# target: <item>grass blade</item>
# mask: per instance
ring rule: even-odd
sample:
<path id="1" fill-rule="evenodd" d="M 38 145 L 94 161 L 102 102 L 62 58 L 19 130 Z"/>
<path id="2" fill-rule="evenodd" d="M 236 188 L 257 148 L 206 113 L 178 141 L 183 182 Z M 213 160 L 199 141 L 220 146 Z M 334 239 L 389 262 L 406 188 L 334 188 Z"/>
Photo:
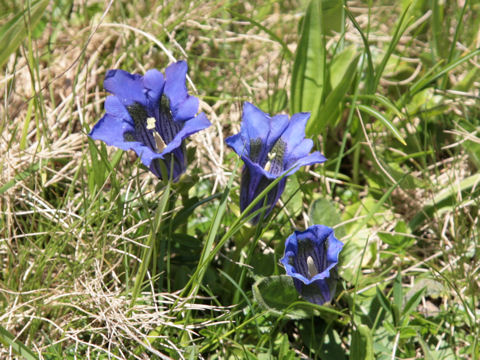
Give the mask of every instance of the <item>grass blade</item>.
<path id="1" fill-rule="evenodd" d="M 15 353 L 22 357 L 26 360 L 36 360 L 38 359 L 34 353 L 27 347 L 22 343 L 15 339 L 15 338 L 10 332 L 0 325 L 0 342 L 6 346 L 11 348 Z"/>
<path id="2" fill-rule="evenodd" d="M 10 55 L 15 52 L 27 35 L 27 22 L 29 22 L 29 28 L 32 30 L 41 18 L 45 9 L 50 1 L 46 0 L 39 0 L 32 3 L 30 7 L 17 14 L 17 15 L 0 28 L 0 44 L 3 44 L 0 48 L 0 68 L 5 63 Z"/>
<path id="3" fill-rule="evenodd" d="M 376 110 L 368 106 L 362 105 L 357 105 L 358 109 L 362 111 L 363 112 L 375 117 L 378 120 L 383 123 L 386 127 L 397 139 L 399 141 L 404 145 L 407 145 L 397 128 L 387 119 L 380 113 Z"/>

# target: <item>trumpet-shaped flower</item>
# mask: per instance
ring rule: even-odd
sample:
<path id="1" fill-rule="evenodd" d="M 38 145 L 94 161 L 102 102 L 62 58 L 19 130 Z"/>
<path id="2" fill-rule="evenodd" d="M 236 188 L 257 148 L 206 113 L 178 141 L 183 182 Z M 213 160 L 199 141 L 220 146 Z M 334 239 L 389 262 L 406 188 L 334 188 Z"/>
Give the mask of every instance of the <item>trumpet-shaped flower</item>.
<path id="1" fill-rule="evenodd" d="M 286 270 L 287 275 L 292 277 L 297 290 L 305 300 L 320 305 L 330 301 L 335 292 L 337 279 L 336 270 L 339 254 L 343 247 L 343 243 L 335 238 L 333 229 L 323 225 L 314 225 L 302 232 L 297 230 L 287 238 L 285 246 L 285 254 L 281 261 Z"/>
<path id="2" fill-rule="evenodd" d="M 104 88 L 113 95 L 108 97 L 105 102 L 106 113 L 93 128 L 89 135 L 92 139 L 101 140 L 108 144 L 124 150 L 134 150 L 141 160 L 157 177 L 162 178 L 160 161 L 163 160 L 169 177 L 176 181 L 186 169 L 186 153 L 184 139 L 193 134 L 208 127 L 210 123 L 203 112 L 197 115 L 199 102 L 197 98 L 189 95 L 185 84 L 187 69 L 187 64 L 183 60 L 166 67 L 165 75 L 154 69 L 147 71 L 144 76 L 129 73 L 122 70 L 108 70 L 104 82 Z M 169 173 L 172 168 L 174 173 Z"/>
<path id="3" fill-rule="evenodd" d="M 242 171 L 240 198 L 240 206 L 242 211 L 270 184 L 279 177 L 285 176 L 269 192 L 266 199 L 267 208 L 264 213 L 265 218 L 271 211 L 285 189 L 286 177 L 294 173 L 302 166 L 323 162 L 327 159 L 317 151 L 309 154 L 314 142 L 310 139 L 305 139 L 305 127 L 310 113 L 298 113 L 293 115 L 290 120 L 287 115 L 278 115 L 271 117 L 250 103 L 245 102 L 240 133 L 227 138 L 226 142 L 241 158 L 245 165 Z M 252 213 L 263 206 L 263 201 L 259 201 L 253 208 Z M 254 223 L 258 222 L 260 216 L 256 216 L 252 221 Z"/>

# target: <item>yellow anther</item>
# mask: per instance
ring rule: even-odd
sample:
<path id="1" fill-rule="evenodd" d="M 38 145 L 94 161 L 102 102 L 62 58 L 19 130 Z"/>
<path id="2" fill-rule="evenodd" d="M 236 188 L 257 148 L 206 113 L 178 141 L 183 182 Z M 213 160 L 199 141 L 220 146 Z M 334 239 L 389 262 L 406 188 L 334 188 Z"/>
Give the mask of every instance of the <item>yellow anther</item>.
<path id="1" fill-rule="evenodd" d="M 149 130 L 152 130 L 156 128 L 156 119 L 154 117 L 150 117 L 148 118 L 147 119 L 147 124 L 146 128 Z"/>
<path id="2" fill-rule="evenodd" d="M 157 131 L 153 131 L 153 135 L 155 140 L 157 153 L 160 153 L 165 149 L 166 145 L 165 143 Z"/>
<path id="3" fill-rule="evenodd" d="M 265 166 L 265 170 L 269 172 L 271 169 L 271 162 L 272 161 L 268 160 Z"/>
<path id="4" fill-rule="evenodd" d="M 271 161 L 276 157 L 276 153 L 272 152 L 274 153 L 270 153 L 267 155 L 268 159 L 267 163 L 265 165 L 264 169 L 269 172 L 271 169 Z"/>
<path id="5" fill-rule="evenodd" d="M 310 256 L 308 256 L 307 259 L 307 265 L 309 278 L 311 278 L 318 274 L 318 271 L 315 265 L 313 258 Z"/>

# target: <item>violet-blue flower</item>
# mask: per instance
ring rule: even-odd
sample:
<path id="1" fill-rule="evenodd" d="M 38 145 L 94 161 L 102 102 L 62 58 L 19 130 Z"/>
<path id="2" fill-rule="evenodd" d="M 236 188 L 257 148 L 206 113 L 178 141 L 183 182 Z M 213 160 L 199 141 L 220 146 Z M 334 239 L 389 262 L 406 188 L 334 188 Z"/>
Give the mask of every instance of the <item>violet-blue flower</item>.
<path id="1" fill-rule="evenodd" d="M 108 70 L 104 82 L 104 88 L 113 96 L 108 96 L 105 102 L 106 114 L 98 121 L 89 134 L 92 139 L 101 140 L 108 144 L 124 150 L 134 150 L 141 160 L 158 178 L 162 178 L 160 160 L 164 161 L 168 176 L 176 182 L 180 175 L 185 172 L 187 164 L 185 145 L 184 139 L 193 134 L 208 127 L 210 123 L 203 112 L 197 115 L 199 99 L 188 94 L 185 81 L 187 70 L 187 65 L 185 61 L 179 61 L 168 66 L 165 71 L 165 77 L 160 71 L 153 69 L 147 71 L 144 76 L 137 74 L 131 74 L 123 70 Z M 174 173 L 169 174 L 172 168 Z"/>
<path id="2" fill-rule="evenodd" d="M 286 270 L 287 275 L 292 277 L 297 290 L 306 301 L 321 305 L 331 300 L 335 293 L 337 277 L 336 270 L 339 254 L 344 244 L 334 236 L 334 230 L 328 226 L 320 225 L 314 225 L 303 231 L 296 231 L 287 238 L 285 246 L 285 254 L 281 261 Z"/>
<path id="3" fill-rule="evenodd" d="M 240 133 L 227 138 L 226 142 L 241 158 L 245 165 L 242 171 L 240 195 L 240 207 L 242 211 L 270 184 L 279 177 L 284 176 L 268 194 L 266 201 L 267 208 L 263 216 L 268 217 L 284 190 L 287 176 L 293 174 L 302 166 L 323 162 L 327 159 L 318 151 L 309 154 L 314 142 L 310 139 L 305 139 L 305 127 L 310 113 L 298 113 L 293 115 L 290 120 L 287 115 L 276 115 L 271 117 L 250 103 L 245 101 Z M 254 207 L 252 212 L 261 208 L 264 203 L 261 199 Z M 260 216 L 256 216 L 252 221 L 254 223 L 258 222 Z"/>

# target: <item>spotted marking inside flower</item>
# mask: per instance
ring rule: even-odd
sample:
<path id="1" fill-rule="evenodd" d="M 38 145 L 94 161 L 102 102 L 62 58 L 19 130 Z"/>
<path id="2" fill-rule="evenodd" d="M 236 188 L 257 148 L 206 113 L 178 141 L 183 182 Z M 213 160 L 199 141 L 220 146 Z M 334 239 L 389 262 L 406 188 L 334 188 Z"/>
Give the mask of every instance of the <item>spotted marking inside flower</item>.
<path id="1" fill-rule="evenodd" d="M 166 148 L 166 144 L 158 130 L 158 122 L 156 118 L 151 116 L 149 117 L 145 108 L 141 104 L 135 103 L 127 107 L 127 109 L 134 123 L 135 130 L 125 132 L 123 136 L 125 141 L 133 142 L 134 141 L 138 141 L 143 143 L 157 153 L 161 153 Z M 169 131 L 169 135 L 172 136 L 172 129 L 162 129 L 166 132 Z M 162 105 L 159 110 L 170 111 L 169 109 L 162 108 Z"/>
<path id="2" fill-rule="evenodd" d="M 284 169 L 284 164 L 283 164 L 286 147 L 286 143 L 280 138 L 275 144 L 267 155 L 267 161 L 264 167 L 265 170 L 275 175 L 279 175 Z"/>
<path id="3" fill-rule="evenodd" d="M 259 162 L 260 153 L 262 149 L 262 140 L 259 138 L 255 139 L 250 140 L 250 150 L 249 157 L 252 161 L 257 162 Z"/>
<path id="4" fill-rule="evenodd" d="M 156 130 L 158 131 L 165 144 L 169 144 L 173 139 L 178 132 L 182 129 L 183 123 L 175 121 L 170 107 L 170 101 L 167 95 L 163 94 L 160 101 L 158 112 L 159 119 Z"/>

